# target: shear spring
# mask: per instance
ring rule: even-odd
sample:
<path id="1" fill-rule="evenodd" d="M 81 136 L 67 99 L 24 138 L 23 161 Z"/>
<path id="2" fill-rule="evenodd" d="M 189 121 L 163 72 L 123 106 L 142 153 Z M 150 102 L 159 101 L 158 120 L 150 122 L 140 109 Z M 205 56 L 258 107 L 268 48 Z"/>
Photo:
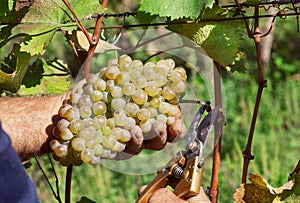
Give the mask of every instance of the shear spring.
<path id="1" fill-rule="evenodd" d="M 184 171 L 182 168 L 183 167 L 181 167 L 177 165 L 177 166 L 174 167 L 172 171 L 174 176 L 179 179 L 181 178 Z"/>

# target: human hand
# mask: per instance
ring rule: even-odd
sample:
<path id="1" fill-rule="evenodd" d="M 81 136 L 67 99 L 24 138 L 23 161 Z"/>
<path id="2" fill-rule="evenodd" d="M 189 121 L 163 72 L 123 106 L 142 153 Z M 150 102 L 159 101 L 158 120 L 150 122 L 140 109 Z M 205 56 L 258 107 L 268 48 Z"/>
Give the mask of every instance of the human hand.
<path id="1" fill-rule="evenodd" d="M 207 197 L 202 187 L 201 188 L 200 193 L 197 195 L 186 200 L 181 199 L 168 189 L 166 188 L 161 188 L 154 192 L 152 196 L 150 198 L 148 202 L 149 203 L 211 203 L 211 202 Z M 144 190 L 147 186 L 146 184 L 139 189 L 138 194 L 140 195 Z"/>
<path id="2" fill-rule="evenodd" d="M 140 128 L 135 128 L 131 130 L 131 138 L 126 147 L 125 150 L 117 155 L 116 159 L 125 159 L 130 157 L 139 153 L 144 149 L 155 150 L 159 150 L 163 149 L 167 142 L 175 142 L 179 140 L 184 136 L 186 132 L 186 128 L 181 118 L 181 112 L 179 106 L 175 106 L 178 108 L 178 113 L 175 117 L 175 123 L 167 126 L 158 120 L 153 123 L 152 129 L 149 136 L 145 139 L 142 132 Z"/>

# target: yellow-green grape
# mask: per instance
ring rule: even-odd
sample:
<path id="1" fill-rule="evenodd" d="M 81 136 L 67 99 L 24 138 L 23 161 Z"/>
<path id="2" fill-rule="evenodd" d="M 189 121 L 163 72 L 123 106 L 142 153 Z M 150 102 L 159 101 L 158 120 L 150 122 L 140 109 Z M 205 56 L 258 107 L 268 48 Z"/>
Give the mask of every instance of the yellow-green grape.
<path id="1" fill-rule="evenodd" d="M 67 141 L 68 140 L 72 139 L 74 136 L 72 132 L 71 132 L 69 128 L 67 128 L 63 129 L 60 133 L 60 136 L 62 139 Z"/>
<path id="2" fill-rule="evenodd" d="M 121 73 L 117 75 L 116 79 L 118 83 L 118 84 L 123 85 L 130 82 L 130 76 L 128 72 L 119 72 Z"/>
<path id="3" fill-rule="evenodd" d="M 162 60 L 158 61 L 154 69 L 155 69 L 155 72 L 164 76 L 167 76 L 169 72 L 170 68 L 169 69 L 167 62 L 165 60 Z"/>
<path id="4" fill-rule="evenodd" d="M 173 116 L 168 116 L 167 119 L 166 123 L 168 124 L 166 125 L 171 125 L 175 123 L 175 117 Z"/>
<path id="5" fill-rule="evenodd" d="M 84 129 L 85 127 L 85 125 L 83 121 L 79 119 L 74 119 L 76 120 L 72 120 L 69 126 L 69 128 L 71 131 L 71 132 L 75 134 L 79 132 L 79 131 Z"/>
<path id="6" fill-rule="evenodd" d="M 81 94 L 77 93 L 73 93 L 70 95 L 70 99 L 72 103 L 73 104 L 77 104 L 78 103 L 81 96 Z"/>
<path id="7" fill-rule="evenodd" d="M 90 84 L 85 83 L 83 87 L 84 89 L 84 90 L 83 94 L 90 95 L 94 90 L 93 86 Z"/>
<path id="8" fill-rule="evenodd" d="M 58 131 L 62 131 L 64 129 L 69 127 L 70 122 L 67 120 L 63 118 L 59 120 L 56 127 L 60 130 Z"/>
<path id="9" fill-rule="evenodd" d="M 160 87 L 164 86 L 167 82 L 167 76 L 163 75 L 159 73 L 158 73 L 154 76 L 153 81 Z"/>
<path id="10" fill-rule="evenodd" d="M 136 122 L 134 118 L 130 117 L 129 116 L 126 122 L 123 127 L 123 128 L 127 130 L 131 130 L 136 124 Z"/>
<path id="11" fill-rule="evenodd" d="M 132 70 L 132 60 L 130 56 L 126 55 L 122 55 L 119 59 L 118 62 L 120 71 L 130 72 L 128 71 Z"/>
<path id="12" fill-rule="evenodd" d="M 118 63 L 118 59 L 116 58 L 110 58 L 108 61 L 107 65 L 110 66 L 116 65 L 117 67 Z"/>
<path id="13" fill-rule="evenodd" d="M 90 84 L 94 84 L 95 82 L 98 78 L 99 77 L 95 74 L 91 73 L 87 75 L 86 78 L 85 77 L 87 83 Z"/>
<path id="14" fill-rule="evenodd" d="M 92 115 L 92 111 L 90 107 L 88 106 L 81 106 L 79 110 L 80 114 L 80 117 L 83 118 L 88 118 Z"/>
<path id="15" fill-rule="evenodd" d="M 100 156 L 93 156 L 91 161 L 89 163 L 93 165 L 99 164 L 101 159 Z"/>
<path id="16" fill-rule="evenodd" d="M 111 90 L 111 94 L 113 98 L 119 98 L 123 96 L 123 94 L 122 87 L 118 86 L 114 86 Z"/>
<path id="17" fill-rule="evenodd" d="M 112 134 L 117 141 L 118 137 L 120 137 L 122 133 L 122 132 L 120 127 L 116 127 L 112 129 L 111 134 L 111 136 Z"/>
<path id="18" fill-rule="evenodd" d="M 94 134 L 92 134 L 91 130 L 87 128 L 84 129 L 80 131 L 79 130 L 78 137 L 82 138 L 86 140 L 92 139 L 94 136 Z"/>
<path id="19" fill-rule="evenodd" d="M 143 68 L 143 63 L 139 60 L 134 60 L 133 59 L 132 64 L 133 69 L 137 69 L 142 70 Z"/>
<path id="20" fill-rule="evenodd" d="M 115 114 L 114 114 L 116 126 L 125 126 L 123 125 L 127 122 L 128 118 L 129 117 L 127 117 L 125 112 L 117 113 L 117 115 L 115 111 Z"/>
<path id="21" fill-rule="evenodd" d="M 157 108 L 151 107 L 149 107 L 147 108 L 150 113 L 150 118 L 154 118 L 158 115 L 158 111 Z"/>
<path id="22" fill-rule="evenodd" d="M 156 73 L 154 69 L 155 65 L 155 63 L 151 62 L 147 62 L 144 66 L 142 73 L 143 76 L 148 80 L 152 80 L 154 77 Z"/>
<path id="23" fill-rule="evenodd" d="M 160 103 L 165 101 L 163 97 L 161 96 L 157 97 L 153 97 L 150 101 L 151 102 L 149 102 L 151 107 L 159 107 Z"/>
<path id="24" fill-rule="evenodd" d="M 85 127 L 88 127 L 93 126 L 93 119 L 89 117 L 89 118 L 82 119 L 82 120 L 84 123 Z"/>
<path id="25" fill-rule="evenodd" d="M 119 139 L 116 139 L 122 142 L 127 142 L 131 139 L 131 135 L 129 131 L 124 129 L 121 129 L 121 136 L 117 138 Z"/>
<path id="26" fill-rule="evenodd" d="M 181 73 L 177 71 L 173 70 L 171 70 L 169 74 L 169 77 L 171 81 L 177 83 L 181 81 L 182 79 Z"/>
<path id="27" fill-rule="evenodd" d="M 148 97 L 144 90 L 139 89 L 141 90 L 136 90 L 134 94 L 132 96 L 133 101 L 137 104 L 140 105 L 142 105 L 146 103 L 148 99 Z"/>
<path id="28" fill-rule="evenodd" d="M 94 148 L 93 149 L 94 153 L 96 156 L 100 156 L 103 152 L 103 146 L 100 144 L 96 144 Z"/>
<path id="29" fill-rule="evenodd" d="M 50 142 L 50 147 L 53 152 L 57 147 L 58 147 L 62 145 L 57 139 L 52 139 Z"/>
<path id="30" fill-rule="evenodd" d="M 115 84 L 114 80 L 107 80 L 106 83 L 106 91 L 110 93 L 113 88 L 115 85 Z"/>
<path id="31" fill-rule="evenodd" d="M 136 103 L 130 102 L 126 104 L 124 108 L 125 111 L 128 116 L 132 117 L 136 117 L 136 115 L 139 109 L 140 109 L 138 105 Z"/>
<path id="32" fill-rule="evenodd" d="M 92 107 L 92 103 L 93 104 L 91 100 L 89 95 L 82 95 L 80 99 L 79 100 L 78 105 L 79 107 L 83 106 L 87 106 Z"/>
<path id="33" fill-rule="evenodd" d="M 111 96 L 108 92 L 104 91 L 102 93 L 103 96 L 102 101 L 106 103 L 109 103 L 110 99 L 111 101 Z"/>
<path id="34" fill-rule="evenodd" d="M 154 81 L 149 81 L 151 82 L 148 82 L 144 89 L 147 94 L 152 97 L 153 97 L 159 94 L 161 89 L 161 87 L 160 89 Z"/>
<path id="35" fill-rule="evenodd" d="M 142 70 L 144 69 L 140 68 L 142 69 L 137 68 L 129 72 L 129 74 L 131 81 L 135 79 L 136 77 L 141 75 L 142 74 Z"/>
<path id="36" fill-rule="evenodd" d="M 111 105 L 112 109 L 114 110 L 118 110 L 123 109 L 126 104 L 126 101 L 122 98 L 114 98 L 113 100 L 112 98 Z"/>
<path id="37" fill-rule="evenodd" d="M 108 126 L 104 126 L 102 129 L 102 132 L 103 136 L 109 136 L 111 132 L 112 129 Z"/>
<path id="38" fill-rule="evenodd" d="M 105 76 L 109 79 L 112 80 L 116 79 L 117 76 L 120 72 L 119 68 L 116 66 L 111 66 L 107 68 L 105 72 Z"/>
<path id="39" fill-rule="evenodd" d="M 95 147 L 97 143 L 95 140 L 96 139 L 88 139 L 90 140 L 86 140 L 85 145 L 86 148 L 90 148 L 91 149 Z"/>
<path id="40" fill-rule="evenodd" d="M 124 94 L 128 96 L 130 96 L 134 94 L 136 88 L 135 87 L 132 83 L 126 83 L 122 88 Z"/>
<path id="41" fill-rule="evenodd" d="M 114 145 L 116 141 L 113 136 L 103 136 L 102 140 L 102 144 L 105 148 L 109 149 L 113 149 L 112 148 Z"/>
<path id="42" fill-rule="evenodd" d="M 93 84 L 94 89 L 95 89 L 101 92 L 105 90 L 106 88 L 106 82 L 102 79 L 97 79 Z"/>
<path id="43" fill-rule="evenodd" d="M 72 148 L 75 150 L 80 152 L 81 151 L 85 148 L 85 141 L 86 143 L 85 139 L 78 137 L 76 137 L 72 139 L 71 144 Z"/>
<path id="44" fill-rule="evenodd" d="M 132 83 L 137 89 L 141 89 L 145 87 L 147 84 L 147 80 L 144 76 L 140 75 L 136 75 L 136 76 L 132 78 Z"/>
<path id="45" fill-rule="evenodd" d="M 112 148 L 112 151 L 119 152 L 123 151 L 125 149 L 126 145 L 117 141 L 116 141 Z"/>
<path id="46" fill-rule="evenodd" d="M 168 112 L 170 105 L 169 103 L 165 102 L 161 102 L 159 106 L 159 108 L 158 108 L 160 113 L 165 114 Z"/>
<path id="47" fill-rule="evenodd" d="M 102 141 L 103 135 L 101 130 L 96 130 L 95 137 L 94 138 L 97 144 L 98 143 L 102 143 Z"/>
<path id="48" fill-rule="evenodd" d="M 65 145 L 61 145 L 56 148 L 54 150 L 55 155 L 61 158 L 66 157 L 68 153 L 68 147 Z"/>
<path id="49" fill-rule="evenodd" d="M 101 92 L 97 90 L 94 91 L 90 93 L 90 97 L 93 103 L 100 101 L 103 97 L 102 92 Z"/>
<path id="50" fill-rule="evenodd" d="M 111 156 L 111 151 L 108 149 L 103 149 L 103 152 L 101 153 L 101 157 L 106 158 L 112 157 Z"/>
<path id="51" fill-rule="evenodd" d="M 172 59 L 165 59 L 167 65 L 170 69 L 174 69 L 176 64 L 175 65 L 175 61 Z"/>
<path id="52" fill-rule="evenodd" d="M 107 106 L 104 102 L 100 101 L 93 104 L 93 113 L 96 115 L 104 115 L 107 111 Z"/>
<path id="53" fill-rule="evenodd" d="M 181 81 L 177 83 L 172 83 L 172 88 L 175 92 L 176 93 L 184 93 L 186 90 L 187 89 L 187 85 L 186 81 L 182 81 L 184 80 Z"/>
<path id="54" fill-rule="evenodd" d="M 164 114 L 159 114 L 156 118 L 157 121 L 161 121 L 162 123 L 166 123 L 167 121 L 167 116 Z"/>
<path id="55" fill-rule="evenodd" d="M 184 68 L 180 67 L 177 67 L 173 70 L 175 71 L 179 73 L 180 73 L 182 80 L 186 80 L 187 79 L 186 70 L 185 72 Z"/>
<path id="56" fill-rule="evenodd" d="M 90 162 L 92 159 L 94 155 L 94 154 L 93 150 L 92 150 L 88 148 L 84 148 L 81 152 L 81 158 L 83 162 Z"/>
<path id="57" fill-rule="evenodd" d="M 140 109 L 137 113 L 137 118 L 141 121 L 145 121 L 149 119 L 150 117 L 150 111 L 148 109 L 144 108 Z"/>
<path id="58" fill-rule="evenodd" d="M 107 124 L 112 130 L 113 131 L 115 129 L 116 125 L 115 118 L 111 118 L 107 119 Z"/>
<path id="59" fill-rule="evenodd" d="M 70 108 L 68 109 L 63 117 L 67 119 L 69 121 L 71 121 L 75 119 L 79 119 L 80 115 L 79 111 L 77 110 L 79 109 L 76 109 L 72 107 L 73 108 Z"/>
<path id="60" fill-rule="evenodd" d="M 170 105 L 170 106 L 167 112 L 167 115 L 172 116 L 176 116 L 178 113 L 178 108 L 176 106 Z"/>
<path id="61" fill-rule="evenodd" d="M 72 107 L 72 106 L 68 104 L 63 104 L 65 105 L 61 106 L 58 113 L 59 113 L 60 117 L 65 117 L 65 114 L 67 111 L 68 110 L 74 107 Z"/>
<path id="62" fill-rule="evenodd" d="M 151 131 L 152 125 L 150 121 L 148 120 L 144 121 L 141 121 L 139 125 L 143 133 L 147 133 Z"/>
<path id="63" fill-rule="evenodd" d="M 161 93 L 163 97 L 167 100 L 171 100 L 175 98 L 175 96 L 176 96 L 174 91 L 173 90 L 170 86 L 165 86 L 162 91 Z"/>

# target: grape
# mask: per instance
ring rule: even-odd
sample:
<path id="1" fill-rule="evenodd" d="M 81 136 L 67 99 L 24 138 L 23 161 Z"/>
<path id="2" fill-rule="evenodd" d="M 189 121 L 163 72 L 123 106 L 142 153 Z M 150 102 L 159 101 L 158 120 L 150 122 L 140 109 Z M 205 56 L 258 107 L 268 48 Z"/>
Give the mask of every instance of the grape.
<path id="1" fill-rule="evenodd" d="M 137 90 L 132 96 L 133 101 L 137 104 L 141 105 L 146 103 L 148 99 L 148 97 L 144 90 Z"/>
<path id="2" fill-rule="evenodd" d="M 85 147 L 85 141 L 86 143 L 85 139 L 79 137 L 75 137 L 77 138 L 72 139 L 71 144 L 74 150 L 78 151 L 82 151 Z"/>
<path id="3" fill-rule="evenodd" d="M 122 55 L 119 59 L 115 58 L 108 59 L 107 67 L 100 68 L 99 73 L 93 74 L 88 74 L 85 79 L 85 83 L 72 92 L 69 99 L 63 101 L 63 103 L 58 113 L 61 118 L 52 131 L 54 139 L 50 141 L 50 146 L 54 153 L 55 160 L 59 160 L 62 165 L 66 166 L 71 164 L 80 165 L 84 162 L 92 164 L 96 164 L 100 162 L 101 158 L 113 159 L 117 153 L 123 151 L 132 137 L 144 137 L 155 131 L 151 127 L 157 122 L 161 123 L 165 126 L 174 124 L 179 111 L 176 105 L 178 101 L 184 94 L 187 88 L 186 73 L 183 68 L 175 66 L 175 62 L 171 59 L 161 60 L 156 63 L 148 62 L 144 65 L 141 60 L 132 60 L 130 56 L 126 55 Z"/>

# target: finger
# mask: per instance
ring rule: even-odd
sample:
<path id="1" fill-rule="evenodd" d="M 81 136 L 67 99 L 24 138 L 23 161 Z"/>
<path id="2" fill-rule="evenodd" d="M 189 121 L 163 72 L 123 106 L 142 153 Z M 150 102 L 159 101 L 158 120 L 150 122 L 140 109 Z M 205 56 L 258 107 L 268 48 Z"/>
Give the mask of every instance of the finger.
<path id="1" fill-rule="evenodd" d="M 153 194 L 150 198 L 148 202 L 149 203 L 185 203 L 187 202 L 179 198 L 172 192 L 169 189 L 165 188 L 161 188 L 153 193 Z"/>
<path id="2" fill-rule="evenodd" d="M 141 187 L 138 191 L 138 195 L 141 195 L 143 191 L 147 188 L 147 185 L 145 185 L 141 186 Z"/>
<path id="3" fill-rule="evenodd" d="M 161 150 L 165 146 L 167 138 L 167 134 L 166 125 L 160 121 L 155 121 L 152 126 L 152 128 L 149 136 L 154 138 L 149 139 L 145 138 L 143 145 L 145 149 L 156 150 Z"/>
<path id="4" fill-rule="evenodd" d="M 186 133 L 186 127 L 181 119 L 177 119 L 173 125 L 168 126 L 167 130 L 168 134 L 167 139 L 168 142 L 176 142 L 184 137 Z"/>
<path id="5" fill-rule="evenodd" d="M 196 196 L 188 199 L 188 203 L 211 203 L 211 202 L 206 195 L 205 192 L 201 186 L 201 190 L 200 193 Z"/>
<path id="6" fill-rule="evenodd" d="M 143 141 L 143 134 L 141 128 L 138 126 L 134 126 L 134 128 L 130 130 L 131 135 L 131 139 L 130 140 L 127 144 L 126 148 L 125 148 L 124 152 L 129 153 L 134 155 L 139 153 L 142 149 Z"/>

